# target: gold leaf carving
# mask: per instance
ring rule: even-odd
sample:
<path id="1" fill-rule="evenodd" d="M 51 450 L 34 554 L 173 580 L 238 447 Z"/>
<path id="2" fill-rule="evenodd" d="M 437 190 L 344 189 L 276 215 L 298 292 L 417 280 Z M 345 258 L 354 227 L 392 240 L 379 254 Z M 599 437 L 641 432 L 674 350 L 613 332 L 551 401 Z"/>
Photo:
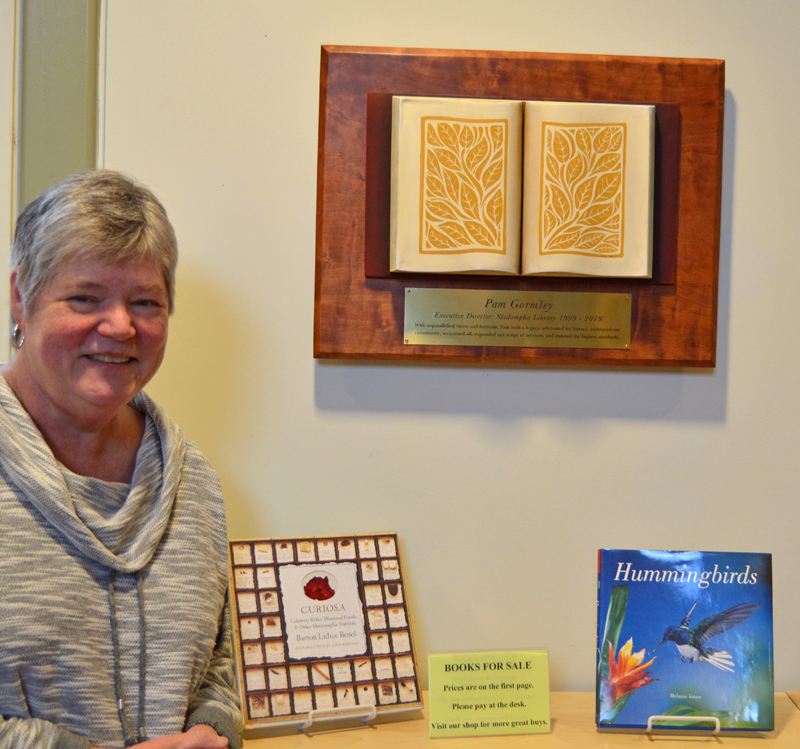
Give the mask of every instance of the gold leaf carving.
<path id="1" fill-rule="evenodd" d="M 458 245 L 453 238 L 446 234 L 438 230 L 433 225 L 429 224 L 427 232 L 427 241 L 430 246 L 439 249 L 449 249 Z"/>
<path id="2" fill-rule="evenodd" d="M 457 175 L 451 171 L 445 171 L 443 176 L 447 198 L 455 203 L 459 203 L 460 183 Z"/>
<path id="3" fill-rule="evenodd" d="M 604 127 L 595 135 L 593 143 L 594 151 L 597 153 L 604 153 L 610 148 L 612 135 L 612 130 L 608 127 Z"/>
<path id="4" fill-rule="evenodd" d="M 489 144 L 485 139 L 481 139 L 475 146 L 466 152 L 464 161 L 467 170 L 474 175 L 479 166 L 486 158 L 489 153 Z"/>
<path id="5" fill-rule="evenodd" d="M 591 199 L 596 178 L 591 178 L 578 185 L 575 191 L 575 203 L 577 210 L 582 210 L 588 205 Z"/>
<path id="6" fill-rule="evenodd" d="M 551 179 L 557 179 L 559 171 L 559 164 L 555 157 L 551 152 L 546 155 L 546 163 L 548 175 Z"/>
<path id="7" fill-rule="evenodd" d="M 444 185 L 441 180 L 433 174 L 429 173 L 426 178 L 426 187 L 429 195 L 435 197 L 445 197 L 446 195 Z"/>
<path id="8" fill-rule="evenodd" d="M 548 189 L 548 193 L 550 198 L 549 202 L 558 222 L 562 223 L 568 219 L 570 215 L 570 204 L 566 194 L 561 188 L 556 185 L 551 185 Z"/>
<path id="9" fill-rule="evenodd" d="M 481 182 L 485 190 L 487 191 L 494 185 L 498 183 L 503 173 L 503 162 L 499 159 L 497 159 L 488 166 L 481 177 Z"/>
<path id="10" fill-rule="evenodd" d="M 586 127 L 579 127 L 576 132 L 575 137 L 577 146 L 584 155 L 589 156 L 592 150 L 592 140 L 590 132 Z"/>
<path id="11" fill-rule="evenodd" d="M 492 233 L 486 225 L 476 221 L 466 220 L 465 225 L 471 234 L 477 244 L 486 246 L 488 247 L 493 245 L 496 240 Z"/>
<path id="12" fill-rule="evenodd" d="M 443 146 L 437 135 L 436 130 L 432 123 L 428 123 L 426 130 L 426 137 L 427 143 L 433 146 Z"/>
<path id="13" fill-rule="evenodd" d="M 494 125 L 490 127 L 491 136 L 493 147 L 496 149 L 505 151 L 507 148 L 507 131 L 503 125 Z"/>
<path id="14" fill-rule="evenodd" d="M 587 232 L 581 235 L 575 243 L 575 247 L 578 249 L 590 249 L 598 245 L 607 235 L 603 232 L 596 231 L 592 232 Z"/>
<path id="15" fill-rule="evenodd" d="M 456 211 L 454 206 L 450 201 L 442 200 L 432 200 L 427 203 L 427 213 L 431 218 L 431 220 L 460 220 L 460 217 Z"/>
<path id="16" fill-rule="evenodd" d="M 559 163 L 563 163 L 567 162 L 571 154 L 571 149 L 569 140 L 563 131 L 559 130 L 555 132 L 553 140 L 553 154 Z"/>
<path id="17" fill-rule="evenodd" d="M 615 213 L 614 205 L 609 202 L 599 204 L 593 204 L 582 213 L 579 218 L 580 222 L 589 226 L 596 226 L 601 225 L 609 221 Z"/>
<path id="18" fill-rule="evenodd" d="M 462 187 L 460 204 L 465 213 L 476 218 L 478 214 L 478 196 L 475 189 L 473 189 L 470 185 L 465 183 Z"/>
<path id="19" fill-rule="evenodd" d="M 608 242 L 603 243 L 598 245 L 594 248 L 594 252 L 605 255 L 611 255 L 619 253 L 619 246 Z"/>
<path id="20" fill-rule="evenodd" d="M 446 122 L 440 122 L 438 128 L 439 137 L 444 146 L 458 152 L 458 137 L 456 132 L 452 125 Z"/>
<path id="21" fill-rule="evenodd" d="M 463 245 L 471 244 L 471 239 L 464 226 L 461 222 L 448 221 L 439 224 L 439 230 L 450 238 L 453 242 L 454 246 Z"/>
<path id="22" fill-rule="evenodd" d="M 503 195 L 501 191 L 497 190 L 487 203 L 486 212 L 487 217 L 494 227 L 499 229 L 502 223 L 503 213 Z"/>
<path id="23" fill-rule="evenodd" d="M 505 177 L 507 165 L 508 127 L 506 121 L 490 120 L 463 120 L 431 117 L 423 119 L 423 163 L 421 213 L 422 231 L 420 252 L 439 252 L 444 251 L 463 252 L 482 251 L 505 252 Z"/>
<path id="24" fill-rule="evenodd" d="M 540 251 L 603 256 L 622 255 L 621 225 L 624 202 L 624 180 L 625 126 L 620 124 L 574 124 L 544 122 L 542 162 L 542 204 L 540 208 Z"/>
<path id="25" fill-rule="evenodd" d="M 578 154 L 568 162 L 565 172 L 565 180 L 568 186 L 571 186 L 584 175 L 585 169 L 585 159 L 579 154 Z"/>
<path id="26" fill-rule="evenodd" d="M 594 171 L 608 171 L 617 170 L 619 167 L 621 158 L 619 153 L 606 153 L 596 160 L 594 167 Z"/>
<path id="27" fill-rule="evenodd" d="M 436 156 L 436 151 L 432 150 L 427 151 L 426 160 L 426 177 L 432 175 L 441 175 L 441 168 L 438 160 Z"/>
<path id="28" fill-rule="evenodd" d="M 571 249 L 574 245 L 580 235 L 580 230 L 565 230 L 560 233 L 555 235 L 550 245 L 549 249 Z"/>
<path id="29" fill-rule="evenodd" d="M 433 149 L 431 152 L 442 167 L 457 172 L 461 171 L 463 167 L 456 154 L 447 149 Z"/>
<path id="30" fill-rule="evenodd" d="M 608 172 L 598 176 L 593 199 L 594 203 L 610 200 L 614 197 L 621 187 L 621 172 Z"/>
<path id="31" fill-rule="evenodd" d="M 548 208 L 544 213 L 544 227 L 545 235 L 551 235 L 557 223 L 556 217 L 552 210 Z"/>

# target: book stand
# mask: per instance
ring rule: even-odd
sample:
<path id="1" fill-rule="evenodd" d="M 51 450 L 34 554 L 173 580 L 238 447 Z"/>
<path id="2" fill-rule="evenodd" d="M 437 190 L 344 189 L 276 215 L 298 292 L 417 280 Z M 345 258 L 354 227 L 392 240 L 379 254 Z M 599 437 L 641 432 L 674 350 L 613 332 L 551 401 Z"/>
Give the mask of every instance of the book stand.
<path id="1" fill-rule="evenodd" d="M 343 707 L 313 710 L 308 712 L 307 719 L 303 723 L 298 726 L 298 731 L 303 731 L 306 729 L 311 728 L 316 719 L 318 725 L 321 723 L 345 721 L 346 720 L 359 719 L 365 725 L 377 716 L 377 711 L 375 705 L 359 708 Z"/>
<path id="2" fill-rule="evenodd" d="M 724 61 L 710 60 L 476 51 L 323 46 L 321 60 L 318 156 L 314 334 L 314 357 L 322 358 L 462 362 L 679 367 L 715 367 L 723 144 Z M 656 198 L 656 210 L 672 197 L 677 200 L 677 218 L 672 224 L 676 250 L 674 279 L 667 283 L 644 279 L 527 277 L 523 278 L 393 274 L 388 278 L 365 275 L 365 238 L 369 195 L 367 117 L 369 94 L 385 94 L 670 104 L 678 106 L 678 165 L 675 183 Z M 632 294 L 630 349 L 593 349 L 484 346 L 404 345 L 404 295 L 409 286 L 420 287 Z"/>
<path id="3" fill-rule="evenodd" d="M 710 731 L 711 735 L 716 735 L 720 733 L 721 728 L 719 719 L 714 716 L 703 717 L 654 715 L 648 718 L 646 733 L 651 734 L 654 728 L 653 721 L 674 722 L 714 723 L 715 727 Z M 708 733 L 708 729 L 694 729 L 690 727 L 684 727 L 686 731 L 698 731 L 702 730 L 704 733 Z M 654 727 L 658 729 L 659 725 Z"/>

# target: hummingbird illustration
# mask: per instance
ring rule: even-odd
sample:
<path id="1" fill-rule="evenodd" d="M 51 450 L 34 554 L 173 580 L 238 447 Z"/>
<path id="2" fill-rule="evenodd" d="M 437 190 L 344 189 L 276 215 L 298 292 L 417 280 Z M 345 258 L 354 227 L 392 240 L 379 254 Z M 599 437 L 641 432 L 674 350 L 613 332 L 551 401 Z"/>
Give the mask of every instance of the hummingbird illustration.
<path id="1" fill-rule="evenodd" d="M 675 643 L 680 653 L 682 661 L 705 661 L 722 670 L 733 672 L 735 665 L 731 656 L 728 652 L 705 646 L 710 639 L 732 628 L 746 620 L 762 605 L 758 601 L 740 604 L 706 618 L 694 627 L 690 627 L 690 618 L 698 602 L 696 599 L 694 604 L 679 626 L 670 625 L 665 631 L 662 640 L 653 652 L 666 642 L 671 641 Z"/>

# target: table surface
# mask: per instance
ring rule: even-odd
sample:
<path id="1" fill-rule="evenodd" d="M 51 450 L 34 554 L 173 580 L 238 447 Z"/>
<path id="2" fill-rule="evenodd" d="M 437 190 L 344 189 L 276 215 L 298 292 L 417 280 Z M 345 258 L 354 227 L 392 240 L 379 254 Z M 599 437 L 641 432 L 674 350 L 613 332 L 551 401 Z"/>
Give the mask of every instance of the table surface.
<path id="1" fill-rule="evenodd" d="M 244 749 L 290 749 L 298 746 L 307 749 L 327 749 L 369 747 L 381 747 L 406 749 L 434 745 L 441 749 L 479 749 L 483 747 L 506 749 L 531 746 L 541 749 L 565 748 L 576 749 L 603 749 L 607 747 L 646 745 L 655 742 L 676 744 L 690 742 L 692 746 L 754 747 L 753 741 L 759 737 L 766 739 L 777 749 L 784 747 L 794 749 L 800 746 L 800 693 L 775 693 L 775 731 L 763 734 L 739 736 L 724 735 L 716 737 L 706 734 L 685 737 L 657 735 L 651 737 L 643 734 L 599 733 L 594 725 L 594 694 L 579 692 L 553 692 L 551 696 L 551 733 L 547 734 L 439 739 L 429 739 L 428 734 L 427 692 L 422 694 L 426 704 L 424 711 L 395 715 L 391 722 L 376 722 L 370 726 L 330 729 L 302 734 L 295 728 L 286 730 L 279 734 L 249 732 Z"/>

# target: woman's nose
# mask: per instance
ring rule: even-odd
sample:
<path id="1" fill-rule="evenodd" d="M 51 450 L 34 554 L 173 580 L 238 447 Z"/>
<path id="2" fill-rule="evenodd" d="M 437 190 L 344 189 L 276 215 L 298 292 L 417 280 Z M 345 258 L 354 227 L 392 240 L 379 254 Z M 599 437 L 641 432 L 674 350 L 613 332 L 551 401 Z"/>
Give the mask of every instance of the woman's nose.
<path id="1" fill-rule="evenodd" d="M 132 337 L 135 333 L 132 316 L 126 305 L 122 304 L 114 304 L 107 307 L 97 328 L 100 334 L 112 338 L 119 340 L 123 340 Z"/>

